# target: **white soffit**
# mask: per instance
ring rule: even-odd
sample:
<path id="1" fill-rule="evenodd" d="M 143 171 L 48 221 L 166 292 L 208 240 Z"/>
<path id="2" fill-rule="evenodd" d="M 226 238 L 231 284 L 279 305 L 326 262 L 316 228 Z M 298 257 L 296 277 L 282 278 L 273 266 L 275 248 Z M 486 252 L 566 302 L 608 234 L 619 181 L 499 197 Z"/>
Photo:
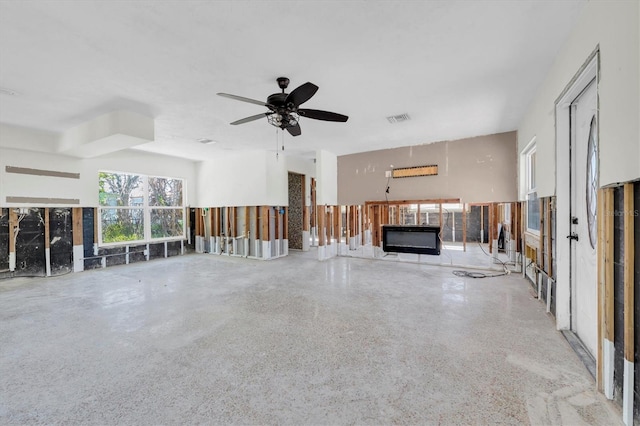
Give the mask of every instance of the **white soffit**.
<path id="1" fill-rule="evenodd" d="M 116 111 L 99 117 L 68 130 L 61 137 L 58 151 L 63 154 L 86 158 L 90 158 L 134 147 L 154 140 L 154 119 L 126 111 Z"/>

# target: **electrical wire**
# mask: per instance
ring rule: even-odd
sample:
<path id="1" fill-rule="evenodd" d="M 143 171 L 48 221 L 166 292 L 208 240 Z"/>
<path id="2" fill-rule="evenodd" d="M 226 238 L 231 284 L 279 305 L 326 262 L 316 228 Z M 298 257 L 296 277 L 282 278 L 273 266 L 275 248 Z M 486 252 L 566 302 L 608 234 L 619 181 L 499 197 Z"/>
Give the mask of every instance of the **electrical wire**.
<path id="1" fill-rule="evenodd" d="M 461 277 L 465 277 L 477 279 L 497 277 L 507 275 L 509 274 L 506 272 L 495 274 L 487 274 L 479 272 L 473 272 L 462 270 L 454 270 L 452 273 L 457 276 Z"/>
<path id="2" fill-rule="evenodd" d="M 456 270 L 452 271 L 453 274 L 460 277 L 474 278 L 475 279 L 490 278 L 508 275 L 511 274 L 506 265 L 512 262 L 502 262 L 499 258 L 495 257 L 494 259 L 501 263 L 503 268 L 504 272 L 495 274 L 488 274 L 480 272 L 473 272 L 462 270 Z M 447 217 L 444 226 L 448 227 L 453 234 L 453 230 L 449 223 L 449 216 L 451 212 L 447 209 L 443 208 L 447 213 Z M 478 241 L 477 243 L 485 255 L 491 257 L 491 255 L 485 251 L 481 244 Z M 444 248 L 444 243 L 440 236 L 441 243 Z"/>
<path id="3" fill-rule="evenodd" d="M 387 206 L 389 206 L 388 193 L 389 195 L 390 188 L 389 184 L 390 180 L 390 176 L 386 178 L 388 179 L 387 180 L 385 192 L 385 198 Z"/>

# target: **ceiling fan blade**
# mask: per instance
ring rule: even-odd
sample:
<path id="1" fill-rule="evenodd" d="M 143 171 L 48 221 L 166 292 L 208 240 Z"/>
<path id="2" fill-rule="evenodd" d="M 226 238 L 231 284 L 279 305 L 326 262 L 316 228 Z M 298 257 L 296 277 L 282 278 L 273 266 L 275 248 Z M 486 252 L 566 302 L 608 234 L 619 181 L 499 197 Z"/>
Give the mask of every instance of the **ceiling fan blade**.
<path id="1" fill-rule="evenodd" d="M 295 126 L 287 127 L 286 128 L 287 131 L 293 136 L 297 136 L 301 135 L 301 129 L 299 124 L 297 122 Z"/>
<path id="2" fill-rule="evenodd" d="M 262 101 L 252 99 L 235 95 L 224 93 L 217 93 L 217 95 L 228 98 L 249 103 L 251 103 L 267 107 L 269 107 L 269 105 Z"/>
<path id="3" fill-rule="evenodd" d="M 292 103 L 297 107 L 308 100 L 318 91 L 318 87 L 312 83 L 308 82 L 293 90 L 285 99 L 285 105 Z"/>
<path id="4" fill-rule="evenodd" d="M 348 120 L 348 116 L 332 112 L 325 111 L 312 109 L 299 109 L 298 113 L 300 116 L 318 120 L 340 122 L 345 122 Z"/>
<path id="5" fill-rule="evenodd" d="M 260 119 L 261 118 L 271 115 L 274 112 L 266 112 L 268 113 L 263 113 L 244 118 L 230 123 L 232 125 L 237 125 L 242 124 Z"/>

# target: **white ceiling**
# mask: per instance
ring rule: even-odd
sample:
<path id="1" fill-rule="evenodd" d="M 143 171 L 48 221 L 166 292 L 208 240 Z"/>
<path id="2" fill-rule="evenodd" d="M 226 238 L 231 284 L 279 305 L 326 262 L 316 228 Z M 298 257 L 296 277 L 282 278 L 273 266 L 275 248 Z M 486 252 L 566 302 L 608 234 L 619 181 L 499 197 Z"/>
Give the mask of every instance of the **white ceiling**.
<path id="1" fill-rule="evenodd" d="M 348 123 L 333 123 L 301 118 L 302 135 L 293 139 L 287 132 L 283 141 L 288 152 L 308 153 L 320 149 L 343 154 L 454 139 L 515 130 L 585 1 L 516 0 L 510 1 L 188 1 L 1 1 L 0 6 L 0 87 L 17 92 L 16 96 L 0 94 L 0 122 L 59 133 L 118 108 L 144 114 L 155 119 L 155 140 L 136 149 L 199 160 L 216 155 L 221 149 L 276 149 L 276 130 L 265 119 L 231 127 L 230 122 L 268 110 L 263 107 L 216 96 L 221 91 L 260 100 L 279 91 L 275 79 L 281 75 L 291 78 L 290 90 L 310 80 L 321 88 L 304 107 L 338 112 L 350 116 Z M 389 124 L 387 116 L 408 113 L 412 121 Z M 206 146 L 196 141 L 205 137 L 219 143 Z"/>

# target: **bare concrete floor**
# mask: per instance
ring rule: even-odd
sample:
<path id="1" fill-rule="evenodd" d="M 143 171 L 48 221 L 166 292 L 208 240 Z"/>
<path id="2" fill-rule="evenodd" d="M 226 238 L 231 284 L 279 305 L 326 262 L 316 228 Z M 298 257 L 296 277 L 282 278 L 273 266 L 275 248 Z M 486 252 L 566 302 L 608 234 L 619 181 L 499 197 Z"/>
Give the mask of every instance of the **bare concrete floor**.
<path id="1" fill-rule="evenodd" d="M 0 282 L 0 424 L 58 423 L 63 424 L 524 424 L 620 424 L 620 414 L 596 391 L 594 382 L 520 275 L 483 279 L 457 278 L 451 268 L 340 257 L 322 263 L 292 252 L 289 257 L 267 262 L 208 255 L 191 255 L 46 279 L 17 279 Z"/>

